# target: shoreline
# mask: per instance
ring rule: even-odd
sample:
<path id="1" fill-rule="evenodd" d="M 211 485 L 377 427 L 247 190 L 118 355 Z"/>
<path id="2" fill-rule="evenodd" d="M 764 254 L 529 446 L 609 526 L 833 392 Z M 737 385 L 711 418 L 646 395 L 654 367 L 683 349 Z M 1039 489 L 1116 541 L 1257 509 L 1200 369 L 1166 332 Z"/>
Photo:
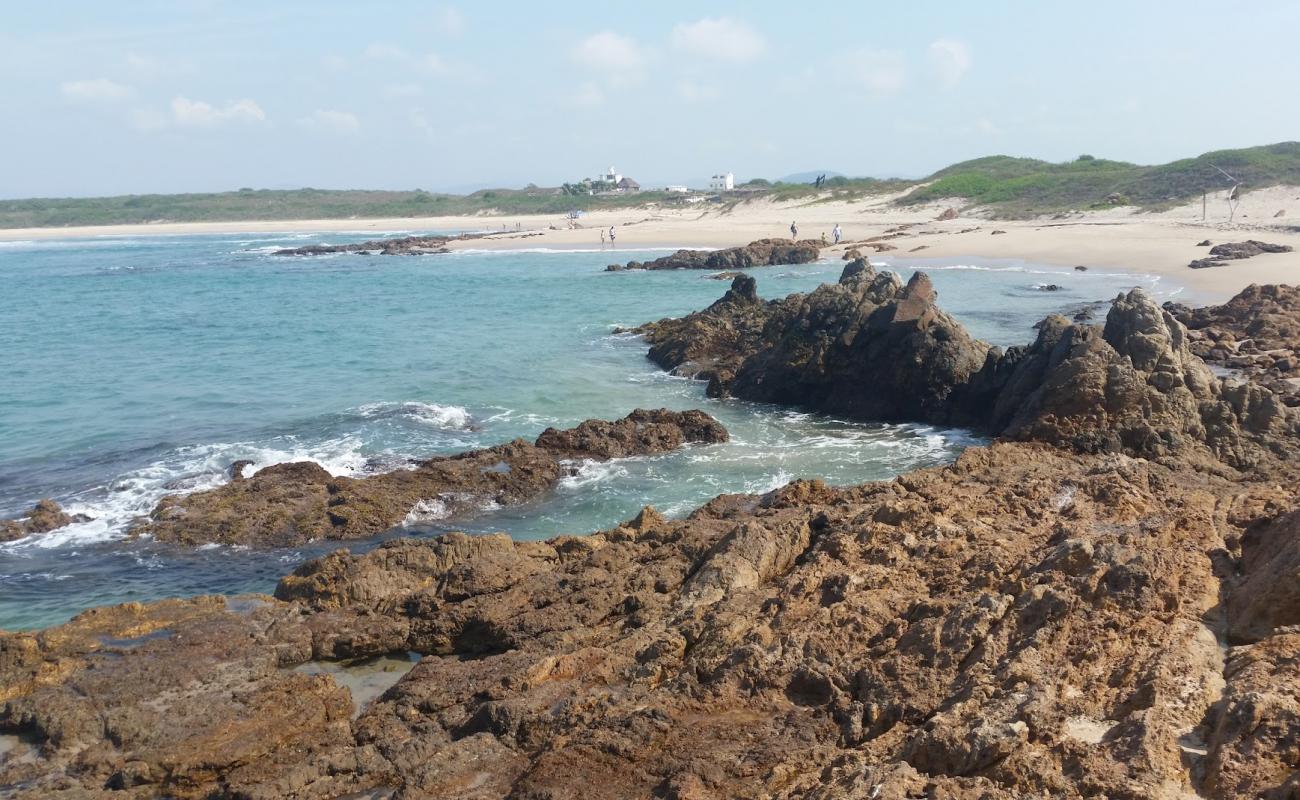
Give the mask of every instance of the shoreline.
<path id="1" fill-rule="evenodd" d="M 884 197 L 865 203 L 829 202 L 780 204 L 754 200 L 727 212 L 719 209 L 661 210 L 652 207 L 588 213 L 571 229 L 564 217 L 538 215 L 170 223 L 0 230 L 0 242 L 135 236 L 245 235 L 284 233 L 340 233 L 361 237 L 395 232 L 458 231 L 487 232 L 487 238 L 449 243 L 452 250 L 493 250 L 570 249 L 608 253 L 614 263 L 620 250 L 732 247 L 763 238 L 788 238 L 790 221 L 798 221 L 801 238 L 817 238 L 840 223 L 846 242 L 822 251 L 833 260 L 854 243 L 895 232 L 888 258 L 951 258 L 1012 259 L 1065 268 L 1077 267 L 1168 277 L 1187 289 L 1189 302 L 1221 303 L 1250 284 L 1300 282 L 1300 225 L 1202 222 L 1199 207 L 1139 214 L 1130 209 L 1075 214 L 1066 220 L 991 220 L 972 215 L 937 221 L 949 204 L 899 208 Z M 1292 246 L 1296 252 L 1264 255 L 1215 268 L 1192 270 L 1186 264 L 1207 254 L 1201 240 L 1219 243 L 1253 238 Z M 1239 221 L 1275 217 L 1266 211 L 1282 204 L 1281 214 L 1291 219 L 1300 218 L 1300 198 L 1295 190 L 1263 190 L 1246 196 Z M 600 235 L 614 225 L 618 247 L 602 247 Z M 873 258 L 873 249 L 863 246 L 863 253 Z"/>

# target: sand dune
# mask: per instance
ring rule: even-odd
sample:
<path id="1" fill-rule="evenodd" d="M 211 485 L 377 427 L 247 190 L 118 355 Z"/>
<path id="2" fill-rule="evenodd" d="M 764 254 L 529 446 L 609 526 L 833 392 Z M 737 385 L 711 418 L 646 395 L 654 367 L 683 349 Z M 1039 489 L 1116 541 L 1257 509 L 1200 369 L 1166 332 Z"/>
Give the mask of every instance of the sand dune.
<path id="1" fill-rule="evenodd" d="M 92 236 L 340 231 L 370 233 L 437 229 L 488 230 L 505 226 L 501 236 L 456 245 L 477 248 L 566 248 L 601 249 L 601 231 L 616 225 L 618 251 L 646 247 L 724 247 L 767 237 L 788 236 L 791 221 L 798 223 L 801 238 L 816 238 L 840 223 L 847 242 L 861 241 L 906 224 L 905 235 L 891 241 L 890 259 L 967 257 L 1023 259 L 1041 263 L 1162 274 L 1188 287 L 1191 301 L 1222 300 L 1249 284 L 1300 281 L 1300 187 L 1274 187 L 1245 194 L 1231 223 L 1224 193 L 1207 197 L 1205 220 L 1200 201 L 1156 214 L 1121 208 L 1025 221 L 991 220 L 977 209 L 963 209 L 959 200 L 904 208 L 893 205 L 890 194 L 857 203 L 813 198 L 779 204 L 762 198 L 725 210 L 705 205 L 687 210 L 647 208 L 589 213 L 573 229 L 559 216 L 494 216 L 160 224 L 0 230 L 0 241 Z M 1190 270 L 1187 263 L 1206 254 L 1199 241 L 1239 241 L 1250 237 L 1294 246 L 1297 252 L 1261 256 L 1214 269 Z M 949 206 L 959 209 L 959 217 L 941 222 L 935 219 Z M 516 226 L 541 235 L 521 236 Z"/>

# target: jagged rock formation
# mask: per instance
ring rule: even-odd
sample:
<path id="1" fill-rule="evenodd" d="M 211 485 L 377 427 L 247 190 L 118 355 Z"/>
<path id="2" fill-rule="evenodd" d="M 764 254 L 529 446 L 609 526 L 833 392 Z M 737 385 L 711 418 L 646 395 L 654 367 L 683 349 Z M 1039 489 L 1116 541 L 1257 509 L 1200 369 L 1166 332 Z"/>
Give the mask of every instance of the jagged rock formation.
<path id="1" fill-rule="evenodd" d="M 1300 792 L 1300 505 L 1292 417 L 1262 385 L 1221 385 L 1191 351 L 1184 327 L 1137 291 L 1119 297 L 1101 328 L 1049 317 L 1032 345 L 1003 352 L 972 340 L 937 308 L 925 278 L 900 283 L 853 261 L 837 285 L 765 304 L 745 276 L 706 312 L 659 324 L 665 349 L 725 386 L 762 385 L 759 359 L 784 383 L 865 408 L 890 406 L 851 384 L 863 377 L 921 391 L 927 415 L 970 415 L 1009 440 L 967 450 L 955 463 L 851 488 L 801 480 L 764 495 L 721 495 L 679 521 L 647 509 L 611 531 L 518 543 L 502 535 L 389 541 L 361 556 L 342 550 L 308 562 L 280 581 L 275 597 L 201 598 L 95 609 L 46 632 L 0 634 L 0 732 L 26 742 L 0 759 L 0 788 L 19 800 L 98 797 L 260 798 L 627 798 L 823 800 L 1086 798 L 1289 798 Z M 362 659 L 410 650 L 424 657 L 370 705 L 360 708 L 343 683 L 302 669 L 314 661 Z M 644 427 L 604 423 L 544 434 L 532 448 L 604 458 L 644 445 Z M 844 354 L 858 348 L 895 363 L 855 366 Z M 699 414 L 679 436 L 707 436 L 715 423 Z"/>
<path id="2" fill-rule="evenodd" d="M 516 504 L 538 496 L 575 468 L 565 462 L 608 459 L 667 452 L 688 443 L 726 442 L 727 433 L 717 421 L 700 411 L 674 412 L 662 409 L 654 411 L 638 410 L 617 421 L 588 420 L 569 430 L 546 429 L 533 444 L 521 439 L 491 448 L 425 460 L 413 468 L 360 477 L 335 477 L 313 462 L 294 462 L 268 467 L 245 479 L 237 472 L 230 482 L 212 490 L 162 498 L 148 519 L 133 528 L 133 534 L 189 545 L 212 542 L 258 546 L 290 546 L 314 540 L 367 538 L 407 522 L 456 518 L 486 507 Z"/>
<path id="3" fill-rule="evenodd" d="M 1113 302 L 1104 327 L 1075 323 L 1056 315 L 1041 322 L 1035 343 L 1002 351 L 970 337 L 962 326 L 938 308 L 934 289 L 925 273 L 915 273 L 905 286 L 893 273 L 877 273 L 863 260 L 849 263 L 838 283 L 776 301 L 759 300 L 752 277 L 738 278 L 725 296 L 705 311 L 636 328 L 650 343 L 649 357 L 663 368 L 709 381 L 708 394 L 795 405 L 860 419 L 921 422 L 972 427 L 1005 438 L 1043 441 L 1085 452 L 1121 452 L 1154 458 L 1208 449 L 1208 456 L 1237 467 L 1250 466 L 1268 449 L 1290 448 L 1297 422 L 1273 393 L 1255 384 L 1224 386 L 1189 349 L 1184 326 L 1137 289 Z"/>
<path id="4" fill-rule="evenodd" d="M 1255 240 L 1248 240 L 1243 242 L 1225 243 L 1213 246 L 1209 252 L 1209 257 L 1191 261 L 1188 266 L 1195 269 L 1225 266 L 1229 260 L 1238 260 L 1250 258 L 1265 253 L 1278 253 L 1291 252 L 1293 248 L 1288 245 L 1278 245 Z"/>
<path id="5" fill-rule="evenodd" d="M 422 235 L 331 245 L 314 244 L 296 248 L 290 248 L 274 251 L 272 255 L 283 256 L 313 256 L 344 253 L 361 253 L 385 255 L 417 255 L 440 254 L 450 252 L 446 246 L 449 242 L 482 238 L 490 234 L 480 233 L 470 233 L 451 236 L 433 235 Z"/>
<path id="6" fill-rule="evenodd" d="M 90 519 L 84 515 L 69 515 L 54 500 L 46 498 L 37 502 L 24 518 L 13 520 L 0 520 L 0 542 L 12 541 L 30 535 L 44 533 L 77 522 L 84 522 Z"/>
<path id="7" fill-rule="evenodd" d="M 1038 444 L 1013 442 L 968 450 L 955 464 L 845 490 L 802 481 L 763 496 L 721 496 L 683 520 L 668 520 L 649 509 L 618 528 L 591 535 L 517 544 L 502 536 L 396 540 L 360 556 L 341 551 L 307 563 L 281 582 L 276 600 L 203 598 L 96 610 L 45 633 L 0 635 L 0 731 L 23 733 L 36 749 L 0 766 L 0 782 L 18 798 L 85 797 L 116 787 L 127 797 L 328 798 L 390 786 L 399 798 L 900 798 L 1285 797 L 1297 779 L 1292 747 L 1300 732 L 1294 578 L 1300 531 L 1293 518 L 1294 496 L 1279 487 L 1297 476 L 1285 463 L 1258 484 L 1121 455 L 1080 455 Z M 313 659 L 352 658 L 411 649 L 426 657 L 354 720 L 348 691 L 328 677 L 288 669 Z"/>
<path id="8" fill-rule="evenodd" d="M 1289 406 L 1300 406 L 1300 394 L 1296 379 L 1300 377 L 1300 288 L 1287 285 L 1251 285 L 1223 305 L 1197 308 L 1166 302 L 1165 309 L 1188 327 L 1191 351 L 1205 361 L 1267 385 Z"/>
<path id="9" fill-rule="evenodd" d="M 607 267 L 607 271 L 696 269 L 715 270 L 735 270 L 759 266 L 801 264 L 819 259 L 822 243 L 816 240 L 762 239 L 743 246 L 713 251 L 679 250 L 672 254 L 647 262 L 631 261 L 624 265 L 612 264 Z"/>

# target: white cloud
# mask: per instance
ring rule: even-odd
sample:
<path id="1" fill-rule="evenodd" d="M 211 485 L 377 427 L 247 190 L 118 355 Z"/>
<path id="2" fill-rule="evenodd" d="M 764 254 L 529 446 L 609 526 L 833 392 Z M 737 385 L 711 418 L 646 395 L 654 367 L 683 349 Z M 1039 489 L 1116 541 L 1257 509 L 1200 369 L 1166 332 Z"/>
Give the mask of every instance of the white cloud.
<path id="1" fill-rule="evenodd" d="M 299 120 L 300 124 L 310 128 L 327 130 L 339 133 L 354 133 L 360 129 L 360 122 L 357 116 L 350 112 L 343 111 L 318 109 L 309 116 Z"/>
<path id="2" fill-rule="evenodd" d="M 763 36 L 745 23 L 724 17 L 701 19 L 695 22 L 675 25 L 671 35 L 671 42 L 674 48 L 704 58 L 734 63 L 745 63 L 755 60 L 765 52 L 767 44 Z"/>
<path id="3" fill-rule="evenodd" d="M 685 101 L 693 103 L 710 101 L 717 99 L 721 96 L 721 91 L 715 86 L 699 84 L 689 80 L 685 80 L 678 84 L 678 93 Z"/>
<path id="4" fill-rule="evenodd" d="M 972 67 L 973 61 L 969 45 L 959 40 L 943 38 L 930 43 L 928 50 L 930 61 L 945 86 L 950 87 L 957 85 Z"/>
<path id="5" fill-rule="evenodd" d="M 209 127 L 229 123 L 252 123 L 265 121 L 266 115 L 260 106 L 252 100 L 244 99 L 229 103 L 223 107 L 218 108 L 206 102 L 191 100 L 182 96 L 176 96 L 171 103 L 171 122 L 179 127 Z"/>
<path id="6" fill-rule="evenodd" d="M 891 95 L 899 91 L 906 84 L 906 70 L 904 58 L 900 52 L 860 49 L 847 53 L 841 60 L 841 68 L 843 73 L 850 81 L 877 96 Z"/>
<path id="7" fill-rule="evenodd" d="M 578 44 L 571 55 L 580 63 L 591 68 L 605 71 L 626 73 L 638 71 L 646 65 L 647 53 L 631 38 L 606 30 L 588 37 Z"/>
<path id="8" fill-rule="evenodd" d="M 445 6 L 435 11 L 435 23 L 440 32 L 448 36 L 460 36 L 465 32 L 466 22 L 462 13 L 455 6 Z"/>
<path id="9" fill-rule="evenodd" d="M 122 101 L 132 96 L 135 92 L 131 87 L 120 84 L 105 78 L 71 81 L 62 83 L 60 89 L 64 97 L 79 102 L 104 103 L 113 103 Z"/>

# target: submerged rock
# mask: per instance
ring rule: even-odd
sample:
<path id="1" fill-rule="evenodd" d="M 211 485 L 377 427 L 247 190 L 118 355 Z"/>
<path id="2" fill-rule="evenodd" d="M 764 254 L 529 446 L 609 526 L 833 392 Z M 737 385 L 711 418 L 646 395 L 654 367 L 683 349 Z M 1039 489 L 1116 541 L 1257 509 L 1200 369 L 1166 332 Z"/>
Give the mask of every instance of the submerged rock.
<path id="1" fill-rule="evenodd" d="M 422 235 L 331 245 L 314 244 L 296 248 L 280 249 L 271 254 L 278 256 L 313 256 L 346 253 L 357 253 L 387 255 L 417 255 L 440 254 L 451 252 L 446 246 L 450 242 L 483 238 L 492 234 L 482 233 L 470 233 L 450 236 L 440 235 Z"/>
<path id="2" fill-rule="evenodd" d="M 582 459 L 601 460 L 667 452 L 688 443 L 726 442 L 728 434 L 717 421 L 700 411 L 637 410 L 618 421 L 589 420 L 570 430 L 546 429 L 533 444 L 521 439 L 491 448 L 420 461 L 414 468 L 361 477 L 334 477 L 313 461 L 274 465 L 211 490 L 162 498 L 148 518 L 132 528 L 132 535 L 189 545 L 213 542 L 257 546 L 289 546 L 319 539 L 357 539 L 376 535 L 399 525 L 461 517 L 489 507 L 518 504 L 544 493 L 573 468 L 565 463 Z"/>
<path id="3" fill-rule="evenodd" d="M 690 250 L 679 250 L 672 254 L 647 262 L 632 261 L 624 265 L 610 265 L 606 271 L 695 269 L 708 270 L 736 270 L 759 266 L 799 264 L 812 262 L 819 258 L 822 243 L 816 240 L 762 239 L 744 246 L 712 251 Z"/>
<path id="4" fill-rule="evenodd" d="M 80 514 L 69 516 L 55 500 L 46 498 L 38 501 L 28 513 L 27 517 L 14 520 L 0 520 L 0 542 L 10 541 L 31 535 L 45 533 L 75 523 L 90 521 L 90 517 Z"/>

